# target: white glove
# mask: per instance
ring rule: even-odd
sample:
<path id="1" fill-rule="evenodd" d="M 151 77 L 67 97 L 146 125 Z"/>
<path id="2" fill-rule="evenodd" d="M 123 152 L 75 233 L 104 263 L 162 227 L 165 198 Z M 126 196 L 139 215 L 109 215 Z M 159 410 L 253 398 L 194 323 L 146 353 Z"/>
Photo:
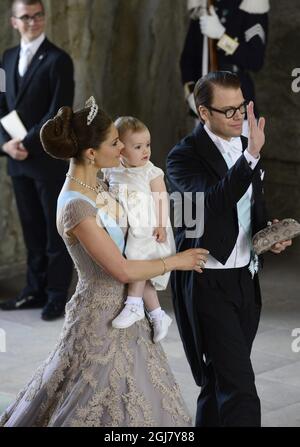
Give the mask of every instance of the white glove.
<path id="1" fill-rule="evenodd" d="M 194 98 L 194 94 L 192 92 L 186 99 L 190 109 L 198 116 L 198 114 Z"/>
<path id="2" fill-rule="evenodd" d="M 225 32 L 226 31 L 219 18 L 215 11 L 214 7 L 212 6 L 211 6 L 209 12 L 210 10 L 210 15 L 205 15 L 200 17 L 200 26 L 202 34 L 206 36 L 211 39 L 220 39 Z"/>

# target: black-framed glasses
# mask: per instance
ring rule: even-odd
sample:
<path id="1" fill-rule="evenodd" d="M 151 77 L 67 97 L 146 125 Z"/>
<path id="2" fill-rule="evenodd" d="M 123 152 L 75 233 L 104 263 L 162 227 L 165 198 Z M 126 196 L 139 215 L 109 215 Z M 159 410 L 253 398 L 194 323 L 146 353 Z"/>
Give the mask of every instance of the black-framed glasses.
<path id="1" fill-rule="evenodd" d="M 234 117 L 237 111 L 238 111 L 243 115 L 245 115 L 247 111 L 247 103 L 245 100 L 240 106 L 236 107 L 231 107 L 224 110 L 217 109 L 213 107 L 207 106 L 207 109 L 220 113 L 224 114 L 227 119 L 230 119 Z"/>
<path id="2" fill-rule="evenodd" d="M 44 19 L 45 15 L 45 13 L 41 11 L 39 12 L 38 12 L 32 16 L 26 15 L 20 16 L 22 17 L 12 16 L 15 18 L 22 21 L 23 23 L 27 25 L 30 24 L 31 21 L 36 22 L 38 22 Z"/>

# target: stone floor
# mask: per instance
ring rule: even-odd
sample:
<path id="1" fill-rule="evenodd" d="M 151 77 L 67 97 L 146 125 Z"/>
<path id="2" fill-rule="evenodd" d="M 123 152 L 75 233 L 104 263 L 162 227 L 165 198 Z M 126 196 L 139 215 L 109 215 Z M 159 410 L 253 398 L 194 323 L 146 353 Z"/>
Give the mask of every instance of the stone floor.
<path id="1" fill-rule="evenodd" d="M 262 403 L 262 417 L 264 426 L 275 427 L 300 427 L 300 284 L 299 277 L 300 255 L 290 252 L 277 257 L 272 255 L 268 257 L 262 279 L 264 306 L 258 334 L 254 345 L 252 358 L 256 376 L 257 387 Z M 43 322 L 39 317 L 40 311 L 0 312 L 0 412 L 15 398 L 16 394 L 51 350 L 55 343 L 62 326 L 62 320 L 50 323 Z M 191 413 L 194 417 L 196 400 L 199 390 L 194 383 L 180 341 L 176 323 L 173 323 L 167 339 L 162 343 L 168 356 L 171 366 L 180 385 L 185 399 Z M 14 294 L 23 283 L 23 276 L 15 279 L 0 282 L 0 300 L 5 299 Z M 169 293 L 165 293 L 161 298 L 164 306 L 172 313 Z M 299 342 L 291 334 L 298 327 Z M 292 345 L 293 340 L 296 346 L 299 352 L 293 352 Z M 6 352 L 1 352 L 4 347 L 6 341 Z M 6 340 L 3 338 L 4 330 L 6 335 Z"/>

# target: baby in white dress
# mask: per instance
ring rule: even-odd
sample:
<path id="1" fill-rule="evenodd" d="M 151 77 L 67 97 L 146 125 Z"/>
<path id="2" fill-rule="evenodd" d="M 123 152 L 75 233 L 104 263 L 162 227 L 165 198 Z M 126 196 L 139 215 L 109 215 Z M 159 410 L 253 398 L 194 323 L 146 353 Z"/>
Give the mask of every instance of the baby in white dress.
<path id="1" fill-rule="evenodd" d="M 104 178 L 108 181 L 110 190 L 120 201 L 127 213 L 129 227 L 125 251 L 126 259 L 139 260 L 148 260 L 166 257 L 176 253 L 174 238 L 168 212 L 169 208 L 168 197 L 164 180 L 164 174 L 162 170 L 154 166 L 150 160 L 151 152 L 151 139 L 149 130 L 142 122 L 132 117 L 121 117 L 115 123 L 118 130 L 120 140 L 124 145 L 121 155 L 121 163 L 119 168 L 103 169 Z M 113 327 L 121 329 L 127 328 L 145 317 L 144 303 L 153 324 L 153 342 L 159 342 L 166 336 L 172 320 L 161 308 L 156 290 L 166 290 L 170 274 L 166 273 L 149 281 L 141 281 L 129 284 L 128 289 L 128 294 L 123 310 L 112 322 Z"/>

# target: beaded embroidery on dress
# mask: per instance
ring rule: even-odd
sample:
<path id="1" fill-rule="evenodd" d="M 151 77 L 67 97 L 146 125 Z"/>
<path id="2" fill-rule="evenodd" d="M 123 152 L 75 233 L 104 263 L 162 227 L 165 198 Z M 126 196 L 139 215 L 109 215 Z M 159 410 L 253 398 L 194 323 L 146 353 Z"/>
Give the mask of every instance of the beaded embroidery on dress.
<path id="1" fill-rule="evenodd" d="M 66 307 L 66 315 L 63 329 L 56 346 L 47 359 L 36 372 L 26 387 L 21 391 L 16 400 L 5 412 L 0 419 L 0 426 L 11 427 L 85 427 L 190 426 L 191 422 L 179 389 L 168 364 L 166 356 L 161 346 L 152 342 L 150 325 L 146 319 L 135 324 L 128 329 L 120 330 L 112 328 L 111 322 L 119 313 L 123 306 L 126 291 L 124 286 L 110 276 L 90 258 L 78 241 L 68 232 L 87 217 L 92 216 L 96 218 L 98 211 L 95 203 L 79 193 L 61 193 L 58 204 L 58 229 L 74 262 L 78 275 L 78 283 L 74 294 Z"/>

